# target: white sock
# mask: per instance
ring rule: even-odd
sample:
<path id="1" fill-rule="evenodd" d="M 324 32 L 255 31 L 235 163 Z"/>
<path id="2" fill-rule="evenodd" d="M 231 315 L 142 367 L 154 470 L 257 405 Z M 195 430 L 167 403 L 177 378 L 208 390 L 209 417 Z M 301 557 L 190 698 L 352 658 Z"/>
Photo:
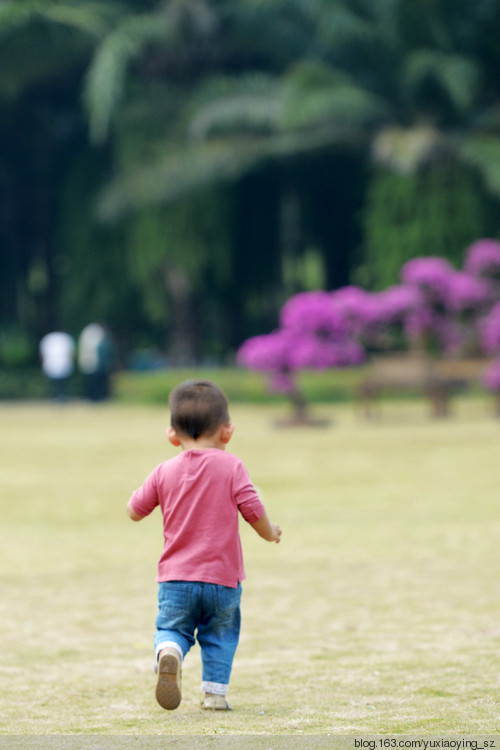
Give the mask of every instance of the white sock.
<path id="1" fill-rule="evenodd" d="M 183 658 L 183 653 L 181 648 L 179 644 L 173 641 L 166 641 L 159 644 L 156 648 L 156 658 L 158 659 L 160 653 L 163 649 L 167 648 L 171 648 L 175 649 L 178 653 L 182 662 Z"/>
<path id="2" fill-rule="evenodd" d="M 203 681 L 201 687 L 201 691 L 207 693 L 224 696 L 227 694 L 229 688 L 228 684 L 224 684 L 206 681 Z"/>

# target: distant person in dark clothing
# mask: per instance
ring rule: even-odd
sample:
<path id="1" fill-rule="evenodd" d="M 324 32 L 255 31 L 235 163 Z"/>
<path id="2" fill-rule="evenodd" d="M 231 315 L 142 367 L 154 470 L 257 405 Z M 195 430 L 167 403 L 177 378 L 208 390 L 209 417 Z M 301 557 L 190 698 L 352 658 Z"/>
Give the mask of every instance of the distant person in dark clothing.
<path id="1" fill-rule="evenodd" d="M 113 369 L 115 357 L 113 339 L 104 326 L 99 323 L 91 323 L 82 330 L 78 342 L 78 365 L 84 379 L 84 398 L 95 402 L 109 399 L 111 392 L 110 385 L 111 373 Z"/>

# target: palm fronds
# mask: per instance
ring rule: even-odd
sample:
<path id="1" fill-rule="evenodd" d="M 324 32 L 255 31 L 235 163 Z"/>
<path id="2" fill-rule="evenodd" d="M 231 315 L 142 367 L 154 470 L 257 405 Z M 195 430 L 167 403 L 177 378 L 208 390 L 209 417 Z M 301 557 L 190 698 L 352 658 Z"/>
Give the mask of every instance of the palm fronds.
<path id="1" fill-rule="evenodd" d="M 381 97 L 358 85 L 347 74 L 315 61 L 310 61 L 297 66 L 291 70 L 284 83 L 282 112 L 280 120 L 281 127 L 288 130 L 307 127 L 313 125 L 348 123 L 354 129 L 361 129 L 368 124 L 373 124 L 387 119 L 391 107 Z"/>
<path id="2" fill-rule="evenodd" d="M 112 116 L 124 93 L 128 64 L 137 57 L 151 41 L 161 39 L 165 34 L 165 30 L 159 25 L 156 14 L 145 14 L 141 16 L 128 17 L 109 34 L 98 47 L 87 74 L 84 96 L 89 114 L 91 140 L 95 143 L 101 143 L 107 135 Z"/>
<path id="3" fill-rule="evenodd" d="M 128 174 L 117 177 L 101 194 L 97 208 L 99 218 L 105 222 L 115 221 L 129 211 L 160 203 L 169 203 L 200 189 L 235 181 L 249 171 L 266 162 L 287 159 L 307 152 L 316 151 L 338 144 L 356 143 L 356 135 L 347 127 L 318 128 L 311 132 L 280 133 L 265 139 L 237 136 L 230 139 L 214 139 L 188 147 L 174 149 L 168 144 L 163 156 L 158 155 L 155 163 L 133 169 Z"/>
<path id="4" fill-rule="evenodd" d="M 431 49 L 420 49 L 412 52 L 407 57 L 403 73 L 403 86 L 414 92 L 428 80 L 432 79 L 437 86 L 459 112 L 468 112 L 473 106 L 478 97 L 480 89 L 481 77 L 477 62 L 465 56 Z"/>
<path id="5" fill-rule="evenodd" d="M 93 35 L 99 35 L 105 31 L 109 22 L 117 15 L 117 8 L 110 3 L 102 2 L 61 2 L 61 0 L 5 0 L 0 5 L 0 34 L 7 32 L 10 33 L 26 25 L 36 21 L 42 21 L 71 28 Z"/>
<path id="6" fill-rule="evenodd" d="M 462 159 L 477 168 L 482 174 L 485 181 L 492 193 L 500 197 L 500 138 L 497 136 L 480 134 L 473 136 L 469 136 L 461 141 L 459 145 L 459 151 Z"/>

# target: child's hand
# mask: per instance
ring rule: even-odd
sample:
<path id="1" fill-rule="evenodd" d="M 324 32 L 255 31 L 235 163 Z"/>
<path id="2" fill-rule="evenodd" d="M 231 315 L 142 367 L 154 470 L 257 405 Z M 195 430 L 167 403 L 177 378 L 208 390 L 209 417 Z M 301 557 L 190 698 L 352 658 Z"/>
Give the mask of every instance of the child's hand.
<path id="1" fill-rule="evenodd" d="M 279 543 L 282 532 L 279 525 L 271 523 L 265 511 L 257 522 L 251 524 L 257 533 L 265 540 L 271 542 Z"/>
<path id="2" fill-rule="evenodd" d="M 269 540 L 275 542 L 276 544 L 280 542 L 280 538 L 282 533 L 282 531 L 279 525 L 272 523 L 271 522 L 272 534 L 272 538 Z"/>

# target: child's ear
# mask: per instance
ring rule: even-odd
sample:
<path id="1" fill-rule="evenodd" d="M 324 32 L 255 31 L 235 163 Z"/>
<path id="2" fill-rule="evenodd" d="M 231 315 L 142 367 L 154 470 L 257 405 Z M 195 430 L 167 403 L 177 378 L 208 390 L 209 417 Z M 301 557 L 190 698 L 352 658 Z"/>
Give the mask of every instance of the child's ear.
<path id="1" fill-rule="evenodd" d="M 170 443 L 176 447 L 180 447 L 181 443 L 174 428 L 170 427 L 166 430 L 166 434 L 168 439 Z"/>
<path id="2" fill-rule="evenodd" d="M 223 444 L 227 444 L 230 440 L 233 434 L 235 429 L 235 425 L 231 424 L 223 426 L 221 431 L 220 438 Z"/>

